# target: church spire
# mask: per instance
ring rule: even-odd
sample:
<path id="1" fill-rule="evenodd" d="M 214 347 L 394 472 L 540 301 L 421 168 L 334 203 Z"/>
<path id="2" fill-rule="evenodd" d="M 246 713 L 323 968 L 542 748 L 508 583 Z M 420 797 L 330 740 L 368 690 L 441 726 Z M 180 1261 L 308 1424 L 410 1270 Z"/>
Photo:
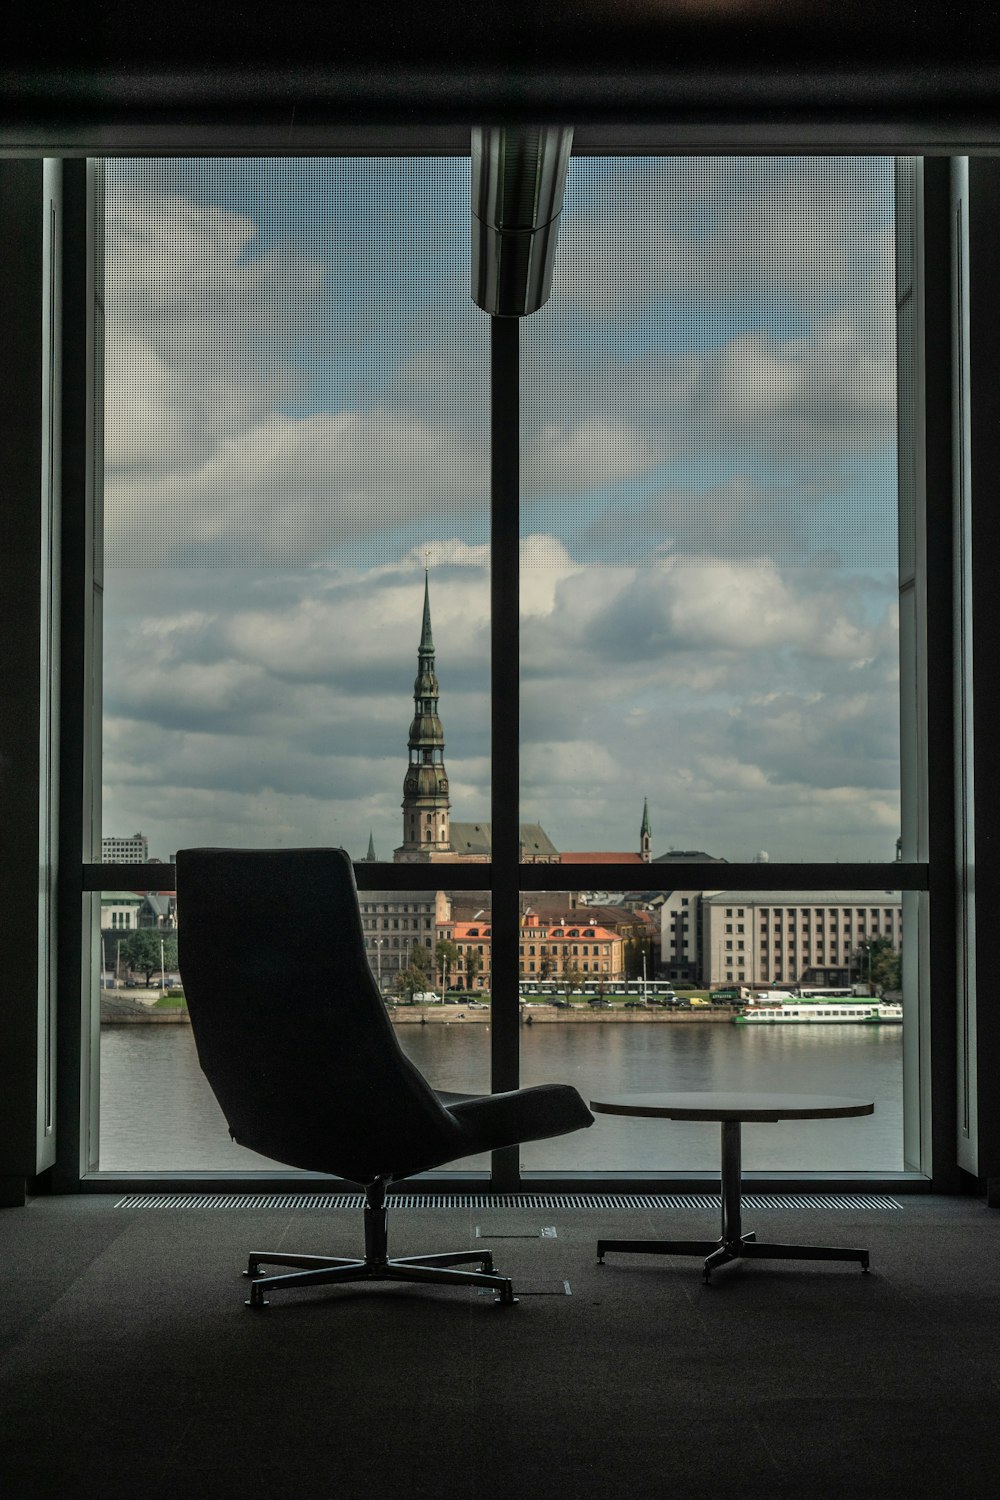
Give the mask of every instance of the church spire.
<path id="1" fill-rule="evenodd" d="M 369 844 L 367 853 L 365 857 L 365 862 L 377 862 L 377 857 L 375 849 L 372 830 L 370 830 Z"/>
<path id="2" fill-rule="evenodd" d="M 640 855 L 643 861 L 647 863 L 651 862 L 651 828 L 648 809 L 648 799 L 644 798 L 643 814 L 640 832 Z"/>
<path id="3" fill-rule="evenodd" d="M 425 565 L 425 585 L 421 635 L 418 650 L 418 668 L 414 686 L 414 713 L 408 737 L 409 762 L 404 780 L 403 821 L 403 842 L 394 855 L 397 860 L 425 859 L 450 849 L 448 780 L 443 758 L 444 744 L 443 728 L 438 713 L 439 687 L 435 669 L 435 651 L 431 627 L 428 571 Z"/>
<path id="4" fill-rule="evenodd" d="M 419 650 L 419 656 L 429 655 L 433 662 L 434 648 L 432 636 L 429 594 L 429 573 L 425 565 L 425 589 L 423 611 L 422 632 Z"/>

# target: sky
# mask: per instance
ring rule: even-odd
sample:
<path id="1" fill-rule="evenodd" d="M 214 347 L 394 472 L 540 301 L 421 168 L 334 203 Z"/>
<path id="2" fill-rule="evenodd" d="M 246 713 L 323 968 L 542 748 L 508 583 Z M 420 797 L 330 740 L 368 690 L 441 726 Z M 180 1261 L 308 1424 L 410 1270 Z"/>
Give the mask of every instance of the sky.
<path id="1" fill-rule="evenodd" d="M 873 159 L 608 159 L 572 159 L 550 303 L 522 325 L 521 821 L 539 821 L 562 850 L 637 850 L 643 799 L 648 797 L 655 853 L 694 848 L 736 860 L 892 859 L 900 826 L 892 163 Z M 427 563 L 454 820 L 489 818 L 488 320 L 469 299 L 469 161 L 415 158 L 375 161 L 125 161 L 106 164 L 104 832 L 145 832 L 160 859 L 189 844 L 339 844 L 362 856 L 371 832 L 381 859 L 396 847 Z"/>

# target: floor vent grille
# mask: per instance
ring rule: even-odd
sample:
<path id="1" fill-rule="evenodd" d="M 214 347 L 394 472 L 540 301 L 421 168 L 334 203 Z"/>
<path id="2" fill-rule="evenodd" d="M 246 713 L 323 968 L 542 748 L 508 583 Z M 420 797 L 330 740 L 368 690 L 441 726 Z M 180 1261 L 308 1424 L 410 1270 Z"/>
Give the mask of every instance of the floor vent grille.
<path id="1" fill-rule="evenodd" d="M 721 1200 L 718 1194 L 549 1194 L 414 1194 L 398 1193 L 387 1196 L 387 1207 L 399 1209 L 622 1209 L 626 1210 L 721 1209 Z M 161 1193 L 124 1195 L 114 1206 L 121 1209 L 212 1210 L 245 1210 L 274 1209 L 284 1211 L 360 1209 L 364 1202 L 362 1194 L 318 1193 Z M 745 1193 L 741 1201 L 746 1209 L 812 1210 L 898 1210 L 903 1206 L 891 1197 L 876 1194 L 814 1193 L 805 1194 Z"/>

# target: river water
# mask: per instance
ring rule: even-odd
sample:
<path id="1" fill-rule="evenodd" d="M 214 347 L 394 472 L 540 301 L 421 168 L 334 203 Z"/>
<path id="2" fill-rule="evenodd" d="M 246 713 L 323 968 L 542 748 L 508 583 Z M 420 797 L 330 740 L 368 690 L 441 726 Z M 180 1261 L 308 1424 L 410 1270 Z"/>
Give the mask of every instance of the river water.
<path id="1" fill-rule="evenodd" d="M 759 1027 L 712 1024 L 659 1025 L 623 1024 L 581 1025 L 550 1023 L 521 1029 L 522 1083 L 570 1082 L 588 1099 L 605 1093 L 706 1089 L 838 1093 L 875 1100 L 875 1115 L 853 1119 L 749 1125 L 743 1131 L 744 1169 L 863 1172 L 902 1170 L 902 1026 L 830 1025 Z M 275 1169 L 275 1164 L 232 1143 L 221 1113 L 199 1069 L 191 1029 L 185 1024 L 102 1026 L 100 1169 L 146 1171 Z M 719 1127 L 715 1124 L 636 1120 L 598 1115 L 592 1128 L 520 1148 L 525 1170 L 683 1171 L 719 1169 Z M 456 1091 L 488 1092 L 490 1027 L 483 1025 L 400 1026 L 396 1031 L 406 1051 L 435 1086 Z M 471 1158 L 453 1167 L 489 1166 L 486 1158 Z"/>

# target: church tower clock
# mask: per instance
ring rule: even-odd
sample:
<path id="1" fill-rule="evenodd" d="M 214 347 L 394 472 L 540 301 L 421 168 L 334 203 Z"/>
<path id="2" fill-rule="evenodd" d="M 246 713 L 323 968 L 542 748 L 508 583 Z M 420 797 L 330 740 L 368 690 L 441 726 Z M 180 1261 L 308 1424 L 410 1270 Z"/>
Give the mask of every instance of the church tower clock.
<path id="1" fill-rule="evenodd" d="M 423 861 L 450 850 L 448 779 L 443 757 L 444 747 L 443 728 L 438 713 L 439 686 L 435 671 L 435 650 L 432 638 L 428 574 L 425 568 L 425 588 L 421 639 L 418 650 L 418 668 L 414 686 L 414 715 L 410 726 L 408 742 L 409 759 L 403 786 L 403 842 L 394 855 L 396 862 Z"/>

